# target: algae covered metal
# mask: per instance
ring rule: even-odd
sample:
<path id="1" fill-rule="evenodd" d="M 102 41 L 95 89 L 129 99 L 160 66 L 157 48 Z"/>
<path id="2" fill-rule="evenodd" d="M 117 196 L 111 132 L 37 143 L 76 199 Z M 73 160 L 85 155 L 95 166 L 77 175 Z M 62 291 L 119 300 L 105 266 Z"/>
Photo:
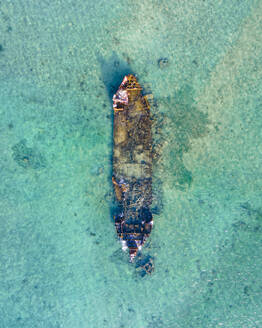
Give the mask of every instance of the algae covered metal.
<path id="1" fill-rule="evenodd" d="M 142 96 L 142 89 L 135 76 L 130 74 L 125 76 L 119 88 L 113 98 L 114 122 L 113 174 L 112 180 L 114 186 L 115 194 L 118 204 L 117 212 L 114 217 L 116 230 L 122 244 L 124 251 L 128 248 L 131 262 L 133 260 L 150 233 L 153 225 L 153 220 L 150 208 L 152 201 L 152 141 L 151 130 L 150 107 L 146 96 Z"/>

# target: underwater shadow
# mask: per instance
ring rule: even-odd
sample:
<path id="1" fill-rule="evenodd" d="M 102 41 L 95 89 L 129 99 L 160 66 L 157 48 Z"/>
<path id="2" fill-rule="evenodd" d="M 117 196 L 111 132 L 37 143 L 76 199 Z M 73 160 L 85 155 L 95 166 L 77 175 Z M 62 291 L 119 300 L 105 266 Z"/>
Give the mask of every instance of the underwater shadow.
<path id="1" fill-rule="evenodd" d="M 103 58 L 101 55 L 97 55 L 98 61 L 100 65 L 101 70 L 102 80 L 106 88 L 109 97 L 111 101 L 114 94 L 117 90 L 121 83 L 125 75 L 132 74 L 134 74 L 133 70 L 127 62 L 119 57 L 116 52 L 113 52 L 111 56 L 107 59 Z"/>

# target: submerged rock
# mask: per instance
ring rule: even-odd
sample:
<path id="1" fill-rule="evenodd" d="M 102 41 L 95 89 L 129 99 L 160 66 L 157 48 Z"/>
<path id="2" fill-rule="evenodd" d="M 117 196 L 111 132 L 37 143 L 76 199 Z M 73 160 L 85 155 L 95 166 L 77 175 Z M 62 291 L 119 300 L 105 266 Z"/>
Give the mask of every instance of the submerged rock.
<path id="1" fill-rule="evenodd" d="M 158 64 L 159 68 L 164 69 L 162 68 L 166 68 L 169 64 L 169 62 L 168 58 L 161 58 L 158 60 Z"/>

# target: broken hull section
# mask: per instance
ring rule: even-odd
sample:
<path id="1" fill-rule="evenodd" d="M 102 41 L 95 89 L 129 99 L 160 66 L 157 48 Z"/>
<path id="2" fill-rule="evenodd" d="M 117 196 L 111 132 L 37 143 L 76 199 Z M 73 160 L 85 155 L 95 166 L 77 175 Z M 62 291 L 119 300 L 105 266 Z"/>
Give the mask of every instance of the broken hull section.
<path id="1" fill-rule="evenodd" d="M 150 107 L 146 96 L 142 96 L 142 88 L 133 75 L 129 75 L 124 77 L 123 81 L 113 98 L 114 120 L 114 138 L 113 161 L 113 175 L 112 179 L 118 206 L 117 212 L 114 218 L 116 230 L 122 244 L 123 249 L 128 249 L 131 262 L 150 234 L 153 224 L 153 220 L 150 208 L 152 201 L 152 141 L 151 130 Z"/>

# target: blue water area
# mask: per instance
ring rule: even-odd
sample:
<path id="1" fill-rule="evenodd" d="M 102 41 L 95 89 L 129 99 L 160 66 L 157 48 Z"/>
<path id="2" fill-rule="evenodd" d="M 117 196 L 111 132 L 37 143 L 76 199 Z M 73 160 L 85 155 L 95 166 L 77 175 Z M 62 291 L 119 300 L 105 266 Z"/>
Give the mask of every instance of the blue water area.
<path id="1" fill-rule="evenodd" d="M 161 0 L 104 1 L 100 0 L 6 0 L 0 2 L 0 272 L 0 328 L 124 328 L 128 327 L 145 328 L 262 328 L 262 142 L 262 2 L 258 0 Z M 154 228 L 136 263 L 130 263 L 116 236 L 112 215 L 115 205 L 112 182 L 112 96 L 127 73 L 135 73 L 145 91 L 153 94 L 152 108 L 154 145 L 158 158 L 154 165 Z M 147 275 L 142 265 L 147 258 L 153 263 L 154 271 Z"/>

